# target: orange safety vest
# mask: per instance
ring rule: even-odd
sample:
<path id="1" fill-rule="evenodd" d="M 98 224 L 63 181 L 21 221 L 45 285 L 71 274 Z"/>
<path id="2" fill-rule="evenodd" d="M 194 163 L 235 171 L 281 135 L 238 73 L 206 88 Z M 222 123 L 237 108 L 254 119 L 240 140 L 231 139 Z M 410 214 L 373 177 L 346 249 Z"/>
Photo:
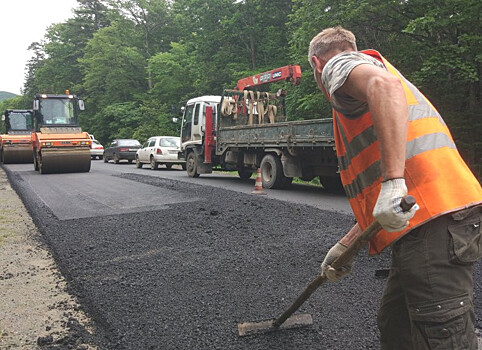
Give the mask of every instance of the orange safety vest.
<path id="1" fill-rule="evenodd" d="M 378 60 L 384 64 L 387 70 L 401 81 L 408 102 L 409 116 L 406 149 L 405 179 L 409 194 L 415 198 L 420 207 L 406 229 L 399 232 L 388 232 L 382 229 L 369 243 L 369 254 L 377 254 L 411 230 L 434 218 L 447 213 L 482 203 L 482 188 L 459 154 L 447 126 L 435 108 L 421 92 L 405 78 L 384 58 L 376 50 L 360 51 Z M 380 191 L 382 179 L 380 165 L 381 157 L 370 111 L 356 118 L 349 118 L 333 109 L 334 129 L 337 155 L 342 183 L 359 226 L 364 230 L 375 220 L 372 213 Z"/>

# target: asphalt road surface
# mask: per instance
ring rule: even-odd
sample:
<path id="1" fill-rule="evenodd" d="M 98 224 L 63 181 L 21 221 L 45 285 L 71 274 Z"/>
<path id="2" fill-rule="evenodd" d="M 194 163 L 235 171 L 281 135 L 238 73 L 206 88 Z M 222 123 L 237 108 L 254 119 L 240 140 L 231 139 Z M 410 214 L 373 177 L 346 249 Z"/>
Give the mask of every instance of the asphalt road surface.
<path id="1" fill-rule="evenodd" d="M 325 253 L 354 223 L 344 196 L 326 193 L 322 190 L 299 185 L 288 191 L 268 191 L 266 196 L 250 194 L 255 183 L 221 175 L 202 176 L 198 179 L 189 179 L 182 170 L 160 170 L 138 169 L 129 164 L 106 164 L 93 160 L 91 173 L 38 175 L 31 164 L 4 166 L 14 187 L 22 198 L 69 284 L 70 291 L 79 298 L 81 305 L 96 324 L 96 340 L 100 349 L 327 349 L 378 349 L 378 334 L 375 322 L 376 309 L 385 280 L 375 276 L 375 270 L 389 267 L 388 252 L 378 257 L 359 256 L 351 274 L 339 283 L 325 285 L 311 297 L 299 311 L 313 315 L 314 323 L 311 327 L 240 338 L 237 333 L 237 323 L 248 321 L 259 321 L 275 317 L 293 301 L 319 271 L 319 266 Z M 475 298 L 478 327 L 482 327 L 481 268 L 480 263 L 475 266 Z"/>

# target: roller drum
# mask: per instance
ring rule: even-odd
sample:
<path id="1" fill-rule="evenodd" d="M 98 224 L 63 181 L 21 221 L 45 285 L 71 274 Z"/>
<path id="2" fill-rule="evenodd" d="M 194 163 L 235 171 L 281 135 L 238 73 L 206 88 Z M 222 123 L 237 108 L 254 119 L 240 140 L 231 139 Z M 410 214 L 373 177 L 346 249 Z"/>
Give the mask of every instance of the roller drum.
<path id="1" fill-rule="evenodd" d="M 23 163 L 33 163 L 33 156 L 32 149 L 30 145 L 24 147 L 22 146 L 13 146 L 15 147 L 10 146 L 8 147 L 4 146 L 2 149 L 2 161 L 4 164 Z"/>
<path id="2" fill-rule="evenodd" d="M 43 149 L 39 158 L 39 170 L 41 174 L 58 173 L 85 172 L 89 172 L 91 165 L 91 157 L 89 148 L 81 148 L 77 149 L 65 149 L 67 150 L 59 149 Z"/>

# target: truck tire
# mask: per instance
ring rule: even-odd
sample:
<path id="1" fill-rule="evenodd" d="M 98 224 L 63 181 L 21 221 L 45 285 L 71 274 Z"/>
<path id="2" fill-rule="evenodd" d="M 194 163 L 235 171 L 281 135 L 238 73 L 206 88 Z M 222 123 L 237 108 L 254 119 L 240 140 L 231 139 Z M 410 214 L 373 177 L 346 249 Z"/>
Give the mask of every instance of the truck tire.
<path id="1" fill-rule="evenodd" d="M 141 163 L 138 157 L 136 157 L 136 161 L 135 165 L 136 163 L 136 168 L 141 168 L 143 167 L 143 163 Z"/>
<path id="2" fill-rule="evenodd" d="M 241 179 L 246 180 L 250 178 L 251 178 L 252 174 L 253 174 L 253 170 L 245 168 L 241 168 L 243 169 L 238 170 L 238 174 Z"/>
<path id="3" fill-rule="evenodd" d="M 197 167 L 196 156 L 194 152 L 190 152 L 187 157 L 186 162 L 186 170 L 189 177 L 197 178 L 200 175 L 197 171 Z"/>
<path id="4" fill-rule="evenodd" d="M 339 193 L 343 191 L 343 186 L 341 182 L 341 179 L 337 176 L 320 176 L 320 181 L 325 190 L 332 192 Z"/>
<path id="5" fill-rule="evenodd" d="M 260 165 L 261 170 L 262 184 L 264 188 L 271 189 L 277 189 L 282 188 L 285 183 L 286 179 L 283 172 L 282 164 L 280 158 L 271 154 L 266 154 L 263 158 Z"/>

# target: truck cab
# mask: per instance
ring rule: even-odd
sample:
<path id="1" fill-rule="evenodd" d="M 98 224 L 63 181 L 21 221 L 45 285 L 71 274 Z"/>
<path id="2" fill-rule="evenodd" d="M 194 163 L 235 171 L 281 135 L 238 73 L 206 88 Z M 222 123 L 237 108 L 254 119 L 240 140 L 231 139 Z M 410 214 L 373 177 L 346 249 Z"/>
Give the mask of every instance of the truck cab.
<path id="1" fill-rule="evenodd" d="M 217 118 L 221 96 L 203 96 L 191 99 L 186 104 L 183 115 L 181 130 L 181 150 L 183 151 L 187 148 L 197 145 L 201 145 L 204 134 L 205 126 L 206 107 L 209 106 L 213 108 L 213 123 L 214 121 L 213 129 L 214 131 L 217 122 Z"/>

